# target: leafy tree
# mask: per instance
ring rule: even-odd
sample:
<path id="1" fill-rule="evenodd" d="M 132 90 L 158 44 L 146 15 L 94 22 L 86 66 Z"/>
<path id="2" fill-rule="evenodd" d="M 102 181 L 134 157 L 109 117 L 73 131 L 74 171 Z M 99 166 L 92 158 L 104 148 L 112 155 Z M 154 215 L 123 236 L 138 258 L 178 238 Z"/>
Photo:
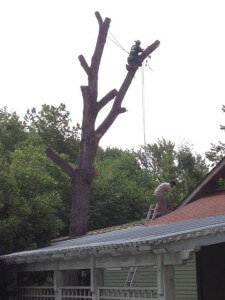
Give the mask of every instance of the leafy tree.
<path id="1" fill-rule="evenodd" d="M 210 161 L 212 166 L 213 166 L 218 163 L 221 159 L 225 157 L 225 143 L 219 141 L 217 145 L 215 144 L 211 144 L 211 149 L 207 152 L 206 153 L 206 158 Z M 224 125 L 220 125 L 220 129 L 224 131 L 225 131 L 225 127 Z M 222 106 L 222 111 L 225 112 L 225 105 Z"/>
<path id="2" fill-rule="evenodd" d="M 11 151 L 15 150 L 15 148 L 18 142 L 23 141 L 26 137 L 25 127 L 24 122 L 20 121 L 19 116 L 15 113 L 17 112 L 8 112 L 6 107 L 0 110 L 0 153 L 1 155 L 5 155 Z"/>
<path id="3" fill-rule="evenodd" d="M 175 178 L 175 169 L 176 171 L 175 162 L 176 155 L 175 148 L 175 144 L 170 141 L 167 141 L 164 139 L 158 140 L 158 142 L 153 144 L 147 144 L 146 146 L 142 146 L 140 150 L 139 150 L 137 154 L 140 160 L 141 165 L 145 168 L 149 170 L 154 177 L 159 182 L 168 181 Z"/>
<path id="4" fill-rule="evenodd" d="M 217 164 L 220 160 L 225 157 L 225 143 L 219 141 L 217 145 L 215 144 L 211 144 L 211 149 L 207 152 L 206 153 L 206 158 L 211 162 L 211 166 L 213 166 Z"/>
<path id="5" fill-rule="evenodd" d="M 135 154 L 129 152 L 116 149 L 108 149 L 106 151 L 106 158 L 102 160 L 97 160 L 96 164 L 99 174 L 92 186 L 89 212 L 88 217 L 88 226 L 89 230 L 97 229 L 115 225 L 122 224 L 132 221 L 139 220 L 143 217 L 149 205 L 149 194 L 151 179 L 148 173 L 141 168 L 136 158 Z"/>
<path id="6" fill-rule="evenodd" d="M 178 184 L 176 191 L 177 196 L 180 200 L 184 198 L 195 186 L 208 172 L 208 167 L 205 161 L 200 154 L 193 153 L 193 150 L 187 145 L 181 145 L 178 149 L 176 155 L 176 177 Z"/>
<path id="7" fill-rule="evenodd" d="M 96 159 L 99 161 L 104 160 L 110 158 L 110 159 L 119 157 L 124 153 L 128 152 L 130 151 L 125 151 L 121 149 L 117 148 L 113 147 L 115 148 L 108 147 L 105 149 L 101 149 L 103 148 L 99 147 L 97 152 Z"/>
<path id="8" fill-rule="evenodd" d="M 167 182 L 175 179 L 177 183 L 176 187 L 174 191 L 177 201 L 178 202 L 183 199 L 184 196 L 191 191 L 194 187 L 206 174 L 208 170 L 205 160 L 198 154 L 194 154 L 191 148 L 187 145 L 181 145 L 176 151 L 175 144 L 170 141 L 167 141 L 164 139 L 158 141 L 158 143 L 150 144 L 143 146 L 137 154 L 141 164 L 144 168 L 148 170 L 153 178 L 153 182 L 155 182 L 154 189 L 160 182 Z"/>
<path id="9" fill-rule="evenodd" d="M 53 148 L 56 152 L 66 154 L 70 162 L 76 163 L 79 152 L 79 137 L 80 127 L 78 123 L 76 126 L 71 126 L 70 113 L 66 109 L 66 105 L 61 103 L 58 107 L 52 105 L 48 105 L 44 104 L 41 110 L 37 112 L 35 108 L 28 110 L 25 116 L 26 125 L 29 130 L 33 129 L 38 135 L 42 143 L 49 147 Z"/>
<path id="10" fill-rule="evenodd" d="M 0 234 L 1 238 L 0 249 L 2 253 L 45 245 L 54 237 L 59 235 L 62 231 L 64 226 L 62 221 L 61 214 L 64 210 L 60 193 L 59 182 L 55 179 L 61 177 L 61 180 L 65 182 L 68 180 L 58 167 L 52 164 L 45 155 L 45 145 L 41 144 L 37 135 L 33 133 L 29 135 L 27 139 L 10 155 L 10 162 L 6 162 L 2 157 L 1 179 L 2 178 L 0 190 Z"/>

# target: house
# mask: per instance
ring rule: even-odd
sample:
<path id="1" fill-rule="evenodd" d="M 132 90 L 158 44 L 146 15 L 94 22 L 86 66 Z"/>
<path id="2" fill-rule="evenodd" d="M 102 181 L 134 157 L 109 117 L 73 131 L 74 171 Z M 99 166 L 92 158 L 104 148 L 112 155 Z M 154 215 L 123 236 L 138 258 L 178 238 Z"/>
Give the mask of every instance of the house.
<path id="1" fill-rule="evenodd" d="M 164 300 L 220 300 L 225 299 L 225 199 L 224 181 L 225 173 L 225 157 L 202 180 L 172 213 L 159 218 L 148 224 L 139 226 L 86 236 L 69 240 L 59 241 L 49 246 L 44 248 L 5 255 L 0 258 L 7 265 L 10 272 L 11 284 L 10 283 L 11 299 L 44 300 L 73 300 L 77 299 L 98 300 L 136 299 L 145 300 L 159 299 Z M 26 272 L 33 272 L 45 274 L 52 274 L 52 279 L 47 286 L 26 286 L 18 284 L 18 274 L 26 274 Z M 66 271 L 76 269 L 83 270 L 84 274 L 90 273 L 90 284 L 79 286 L 65 286 L 64 280 Z M 133 281 L 133 285 L 128 284 L 129 280 Z"/>

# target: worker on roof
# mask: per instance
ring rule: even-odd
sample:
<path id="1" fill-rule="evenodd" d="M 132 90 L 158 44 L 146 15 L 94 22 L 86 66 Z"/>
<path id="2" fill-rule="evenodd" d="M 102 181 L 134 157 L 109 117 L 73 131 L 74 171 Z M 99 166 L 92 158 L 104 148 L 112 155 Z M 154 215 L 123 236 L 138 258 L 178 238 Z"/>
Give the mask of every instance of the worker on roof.
<path id="1" fill-rule="evenodd" d="M 173 186 L 174 188 L 176 184 L 177 183 L 173 180 L 168 183 L 162 183 L 158 186 L 154 192 L 154 196 L 156 197 L 156 200 L 159 205 L 159 209 L 162 215 L 164 215 L 168 213 L 168 206 L 166 201 L 167 200 L 163 197 L 165 193 L 168 193 L 170 198 L 171 204 L 175 202 L 174 201 Z"/>
<path id="2" fill-rule="evenodd" d="M 139 41 L 141 40 L 137 40 L 133 46 L 131 48 L 127 61 L 128 62 L 127 69 L 129 70 L 135 68 L 136 68 L 142 65 L 141 59 L 140 58 L 140 54 L 145 50 L 140 47 L 141 42 Z"/>

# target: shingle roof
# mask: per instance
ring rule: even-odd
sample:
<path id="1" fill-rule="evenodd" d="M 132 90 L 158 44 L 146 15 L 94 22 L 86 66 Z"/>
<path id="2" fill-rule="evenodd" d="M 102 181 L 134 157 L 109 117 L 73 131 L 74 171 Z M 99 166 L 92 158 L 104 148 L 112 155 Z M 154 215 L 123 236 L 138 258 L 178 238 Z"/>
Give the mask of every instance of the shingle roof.
<path id="1" fill-rule="evenodd" d="M 153 226 L 159 224 L 166 224 L 188 220 L 201 218 L 213 216 L 225 215 L 225 191 L 219 191 L 221 192 L 216 192 L 211 194 L 191 203 L 177 209 L 169 214 L 166 215 L 156 219 L 151 223 L 148 223 L 148 226 Z"/>
<path id="2" fill-rule="evenodd" d="M 90 236 L 86 236 L 79 238 L 55 243 L 49 247 L 28 251 L 20 252 L 2 256 L 1 259 L 13 263 L 17 261 L 24 262 L 31 261 L 33 256 L 33 258 L 44 255 L 50 257 L 55 254 L 61 254 L 65 255 L 72 252 L 75 256 L 77 253 L 81 254 L 85 251 L 87 252 L 95 250 L 108 250 L 122 247 L 123 248 L 131 246 L 148 245 L 154 246 L 155 245 L 170 243 L 179 240 L 193 238 L 202 235 L 208 235 L 217 232 L 225 232 L 225 216 L 218 216 L 216 217 L 211 217 L 192 220 L 188 220 L 171 224 L 167 224 L 152 226 L 141 226 L 105 233 Z"/>

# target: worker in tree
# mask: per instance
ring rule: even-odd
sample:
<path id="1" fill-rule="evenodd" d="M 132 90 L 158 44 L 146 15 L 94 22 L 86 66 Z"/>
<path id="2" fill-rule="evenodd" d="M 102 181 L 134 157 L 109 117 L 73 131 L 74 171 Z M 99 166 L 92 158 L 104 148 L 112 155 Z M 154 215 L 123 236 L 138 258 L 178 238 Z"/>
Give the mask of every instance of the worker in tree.
<path id="1" fill-rule="evenodd" d="M 127 69 L 128 70 L 135 68 L 136 68 L 142 65 L 141 59 L 140 58 L 140 54 L 145 50 L 140 47 L 141 42 L 138 39 L 133 46 L 131 48 L 127 61 L 128 62 Z"/>
<path id="2" fill-rule="evenodd" d="M 170 198 L 171 203 L 171 207 L 173 205 L 174 201 L 173 186 L 174 188 L 176 184 L 177 183 L 173 180 L 168 183 L 163 183 L 158 186 L 154 192 L 154 196 L 156 197 L 156 200 L 159 205 L 159 208 L 162 215 L 164 215 L 168 213 L 168 206 L 166 200 L 163 196 L 164 196 L 164 193 L 168 193 Z"/>

